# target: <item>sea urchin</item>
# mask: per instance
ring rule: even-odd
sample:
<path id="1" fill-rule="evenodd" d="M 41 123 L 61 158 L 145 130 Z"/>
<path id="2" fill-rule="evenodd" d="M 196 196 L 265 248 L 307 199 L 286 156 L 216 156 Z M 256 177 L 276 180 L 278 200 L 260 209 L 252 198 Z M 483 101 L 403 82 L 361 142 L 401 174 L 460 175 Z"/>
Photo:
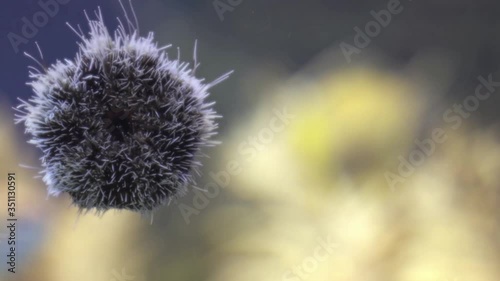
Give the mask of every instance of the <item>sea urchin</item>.
<path id="1" fill-rule="evenodd" d="M 17 122 L 24 122 L 27 133 L 31 135 L 30 142 L 40 148 L 43 180 L 48 187 L 49 194 L 55 196 L 66 191 L 71 196 L 73 203 L 82 210 L 96 209 L 100 213 L 112 208 L 145 212 L 153 210 L 178 195 L 183 193 L 190 184 L 194 184 L 194 172 L 202 165 L 198 160 L 201 149 L 216 144 L 211 138 L 216 132 L 217 124 L 213 104 L 205 101 L 209 89 L 227 78 L 229 73 L 208 84 L 195 77 L 196 55 L 193 68 L 177 59 L 170 59 L 166 51 L 167 47 L 157 47 L 151 31 L 146 38 L 139 36 L 137 20 L 132 7 L 133 23 L 122 5 L 125 15 L 125 25 L 121 21 L 115 32 L 111 35 L 104 23 L 100 9 L 95 12 L 96 20 L 89 19 L 90 30 L 87 36 L 71 27 L 81 40 L 77 54 L 73 60 L 59 61 L 47 68 L 41 66 L 41 70 L 31 67 L 29 84 L 36 95 L 18 106 Z"/>

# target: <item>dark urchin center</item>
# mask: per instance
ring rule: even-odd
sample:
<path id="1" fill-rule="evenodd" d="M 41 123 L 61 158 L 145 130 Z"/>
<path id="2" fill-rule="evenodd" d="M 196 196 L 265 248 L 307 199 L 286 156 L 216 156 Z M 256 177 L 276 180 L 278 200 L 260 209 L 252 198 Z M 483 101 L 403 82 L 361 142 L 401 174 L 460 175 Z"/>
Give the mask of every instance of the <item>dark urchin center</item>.
<path id="1" fill-rule="evenodd" d="M 119 108 L 112 106 L 108 111 L 104 113 L 103 121 L 105 122 L 105 127 L 108 127 L 109 131 L 115 140 L 122 141 L 132 132 L 131 115 L 133 113 L 132 110 L 123 110 Z"/>
<path id="2" fill-rule="evenodd" d="M 72 197 L 75 204 L 83 208 L 96 208 L 101 211 L 110 208 L 119 208 L 139 210 L 150 210 L 163 203 L 192 181 L 190 173 L 194 166 L 195 156 L 202 143 L 202 135 L 207 130 L 205 117 L 202 110 L 202 101 L 194 95 L 193 89 L 175 77 L 163 67 L 160 57 L 138 56 L 132 52 L 118 51 L 111 51 L 103 58 L 82 53 L 74 68 L 67 72 L 68 77 L 78 77 L 78 83 L 61 83 L 55 87 L 51 94 L 60 106 L 56 106 L 50 119 L 46 125 L 52 135 L 44 137 L 51 140 L 44 144 L 51 157 L 46 157 L 48 168 L 61 165 L 67 168 L 53 170 L 65 174 L 55 174 L 54 178 L 65 188 Z"/>

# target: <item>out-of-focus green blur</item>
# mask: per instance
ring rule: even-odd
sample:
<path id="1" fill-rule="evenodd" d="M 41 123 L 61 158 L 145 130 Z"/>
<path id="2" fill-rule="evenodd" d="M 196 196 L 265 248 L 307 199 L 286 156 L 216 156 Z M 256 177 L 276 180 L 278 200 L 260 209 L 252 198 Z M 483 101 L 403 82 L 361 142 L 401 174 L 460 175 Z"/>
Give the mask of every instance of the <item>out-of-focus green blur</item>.
<path id="1" fill-rule="evenodd" d="M 445 98 L 456 67 L 443 51 L 417 53 L 408 64 L 393 66 L 385 56 L 370 55 L 357 63 L 346 64 L 337 45 L 327 47 L 292 75 L 279 71 L 284 65 L 261 65 L 246 73 L 248 79 L 238 78 L 224 90 L 248 94 L 248 102 L 235 101 L 232 109 L 230 93 L 212 95 L 212 100 L 222 101 L 222 111 L 230 113 L 222 123 L 219 147 L 204 152 L 211 157 L 202 159 L 205 165 L 197 188 L 156 212 L 152 218 L 129 212 L 109 212 L 100 218 L 91 213 L 79 215 L 67 195 L 49 199 L 35 169 L 18 168 L 19 163 L 39 167 L 37 153 L 14 128 L 12 112 L 3 107 L 0 118 L 0 153 L 2 157 L 0 183 L 4 185 L 6 171 L 16 171 L 18 178 L 20 262 L 16 280 L 61 281 L 154 281 L 158 280 L 261 281 L 273 280 L 354 281 L 500 281 L 500 145 L 498 122 L 486 125 L 478 121 L 480 112 L 491 100 L 477 98 L 474 88 L 461 99 Z M 476 97 L 477 105 L 470 111 L 461 101 L 470 101 Z M 1 192 L 0 201 L 6 202 L 5 192 Z"/>

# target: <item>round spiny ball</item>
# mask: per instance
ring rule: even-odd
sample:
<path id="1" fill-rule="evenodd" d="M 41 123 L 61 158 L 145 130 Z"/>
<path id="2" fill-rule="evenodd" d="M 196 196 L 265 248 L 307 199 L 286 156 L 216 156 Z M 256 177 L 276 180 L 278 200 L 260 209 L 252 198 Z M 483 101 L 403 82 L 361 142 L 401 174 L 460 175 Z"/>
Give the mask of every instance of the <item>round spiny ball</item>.
<path id="1" fill-rule="evenodd" d="M 141 211 L 150 211 L 183 192 L 189 184 L 194 184 L 193 173 L 201 165 L 197 160 L 201 148 L 215 144 L 210 140 L 217 126 L 212 104 L 204 102 L 210 87 L 226 78 L 226 75 L 211 84 L 203 84 L 202 80 L 194 78 L 194 70 L 189 68 L 187 63 L 169 59 L 167 53 L 154 42 L 152 33 L 147 37 L 139 37 L 136 32 L 128 34 L 122 24 L 111 37 L 100 16 L 98 20 L 90 21 L 90 32 L 88 37 L 78 33 L 82 40 L 76 57 L 72 60 L 59 61 L 43 72 L 30 74 L 32 81 L 28 84 L 32 86 L 35 96 L 20 106 L 22 114 L 17 120 L 25 122 L 26 130 L 33 137 L 30 141 L 42 150 L 43 179 L 51 195 L 67 192 L 77 206 L 84 210 L 95 209 L 100 212 L 113 208 Z"/>

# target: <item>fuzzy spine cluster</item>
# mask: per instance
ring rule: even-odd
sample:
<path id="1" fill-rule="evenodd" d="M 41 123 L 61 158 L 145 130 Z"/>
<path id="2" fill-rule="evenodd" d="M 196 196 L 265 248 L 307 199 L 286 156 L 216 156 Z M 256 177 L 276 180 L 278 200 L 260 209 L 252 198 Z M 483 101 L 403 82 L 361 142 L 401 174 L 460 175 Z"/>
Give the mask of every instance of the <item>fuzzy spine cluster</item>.
<path id="1" fill-rule="evenodd" d="M 215 135 L 217 126 L 213 103 L 206 102 L 209 89 L 227 78 L 229 73 L 210 83 L 206 83 L 195 77 L 196 61 L 193 68 L 178 59 L 170 59 L 164 47 L 158 47 L 151 32 L 147 37 L 139 36 L 136 28 L 127 17 L 128 30 L 122 22 L 114 33 L 110 35 L 100 11 L 96 13 L 97 20 L 89 20 L 90 30 L 87 36 L 73 29 L 80 39 L 78 52 L 73 60 L 58 61 L 47 69 L 39 71 L 31 69 L 29 82 L 35 94 L 32 98 L 18 107 L 17 121 L 25 123 L 26 132 L 32 136 L 30 142 L 43 151 L 41 159 L 43 179 L 48 188 L 49 194 L 56 196 L 64 191 L 70 195 L 74 204 L 82 210 L 96 209 L 100 213 L 113 208 L 147 212 L 153 210 L 186 191 L 187 186 L 195 184 L 195 177 L 201 165 L 199 157 L 203 148 L 217 144 L 210 139 Z"/>

